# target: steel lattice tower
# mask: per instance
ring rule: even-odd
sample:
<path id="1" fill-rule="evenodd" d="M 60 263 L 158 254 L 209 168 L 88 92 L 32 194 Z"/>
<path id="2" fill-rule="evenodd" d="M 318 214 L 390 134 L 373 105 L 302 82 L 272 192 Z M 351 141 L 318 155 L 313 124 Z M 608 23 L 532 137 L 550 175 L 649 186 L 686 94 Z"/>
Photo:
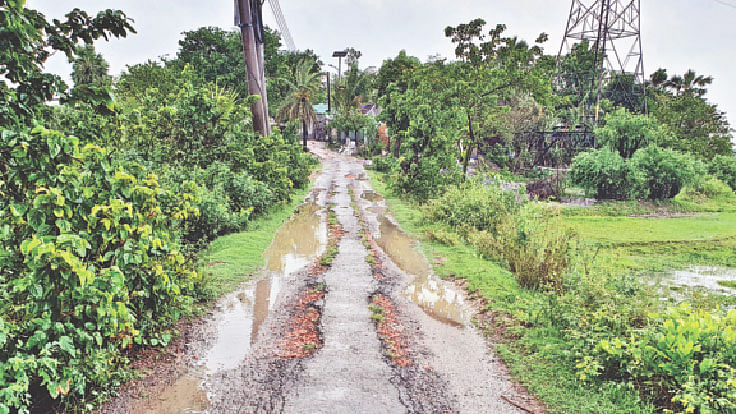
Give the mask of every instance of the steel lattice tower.
<path id="1" fill-rule="evenodd" d="M 561 71 L 560 78 L 565 77 L 560 64 L 564 54 L 570 54 L 574 45 L 586 41 L 591 45 L 594 52 L 594 70 L 589 83 L 581 93 L 589 103 L 598 104 L 603 96 L 605 87 L 611 86 L 611 81 L 617 74 L 633 76 L 633 83 L 628 90 L 618 91 L 624 96 L 641 103 L 645 109 L 646 101 L 643 97 L 643 86 L 645 79 L 641 34 L 641 13 L 640 0 L 572 0 L 567 26 L 558 57 L 558 67 Z"/>

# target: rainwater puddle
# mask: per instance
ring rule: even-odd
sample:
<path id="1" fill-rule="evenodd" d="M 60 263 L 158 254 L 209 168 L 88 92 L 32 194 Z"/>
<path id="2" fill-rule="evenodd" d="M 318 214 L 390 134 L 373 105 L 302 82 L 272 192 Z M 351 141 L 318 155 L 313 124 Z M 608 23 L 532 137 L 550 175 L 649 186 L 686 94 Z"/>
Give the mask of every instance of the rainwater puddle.
<path id="1" fill-rule="evenodd" d="M 371 190 L 367 190 L 367 191 L 362 192 L 361 197 L 362 198 L 370 202 L 379 202 L 383 200 L 383 197 L 379 194 L 376 193 Z"/>
<path id="2" fill-rule="evenodd" d="M 137 407 L 131 411 L 135 414 L 155 413 L 160 414 L 195 414 L 204 413 L 209 406 L 209 401 L 205 391 L 200 387 L 203 380 L 203 375 L 190 375 L 188 374 L 181 377 L 161 393 L 151 397 L 143 407 Z"/>
<path id="3" fill-rule="evenodd" d="M 730 269 L 715 267 L 695 266 L 688 269 L 668 272 L 660 275 L 662 282 L 673 286 L 692 287 L 701 287 L 719 293 L 736 294 L 736 288 L 732 287 L 736 285 L 736 269 Z M 724 286 L 718 282 L 724 283 L 732 286 Z"/>
<path id="4" fill-rule="evenodd" d="M 288 222 L 283 225 L 274 238 L 272 244 L 264 253 L 266 264 L 262 279 L 245 285 L 233 294 L 227 296 L 221 303 L 222 314 L 218 318 L 218 332 L 215 344 L 204 360 L 209 372 L 234 368 L 248 355 L 251 346 L 257 338 L 258 330 L 272 307 L 281 289 L 283 277 L 301 269 L 311 263 L 327 243 L 327 235 L 326 226 L 317 213 L 320 209 L 315 203 L 308 203 L 299 208 L 299 212 Z"/>
<path id="5" fill-rule="evenodd" d="M 172 414 L 204 412 L 209 405 L 207 396 L 202 387 L 202 383 L 208 374 L 237 367 L 247 356 L 256 340 L 259 328 L 267 316 L 279 294 L 285 276 L 299 270 L 308 265 L 320 254 L 327 242 L 327 229 L 318 212 L 320 208 L 314 203 L 308 203 L 301 206 L 297 214 L 280 228 L 271 245 L 264 253 L 266 265 L 260 280 L 248 282 L 236 291 L 222 298 L 217 305 L 219 311 L 215 317 L 217 332 L 213 345 L 200 362 L 199 368 L 180 378 L 158 395 L 151 397 L 149 405 L 142 413 Z"/>
<path id="6" fill-rule="evenodd" d="M 402 293 L 419 306 L 429 316 L 441 322 L 454 326 L 464 326 L 469 317 L 463 294 L 460 289 L 432 274 L 431 270 L 424 256 L 415 250 L 414 241 L 384 216 L 380 218 L 380 231 L 381 237 L 377 240 L 378 244 L 397 266 L 407 273 L 416 276 Z"/>

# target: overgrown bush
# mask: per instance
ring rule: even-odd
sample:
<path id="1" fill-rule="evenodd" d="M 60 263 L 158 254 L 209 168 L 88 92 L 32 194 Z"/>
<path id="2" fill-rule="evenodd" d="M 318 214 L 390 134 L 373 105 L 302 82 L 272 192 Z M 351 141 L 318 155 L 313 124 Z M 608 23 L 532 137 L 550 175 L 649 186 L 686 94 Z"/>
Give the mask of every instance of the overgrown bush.
<path id="1" fill-rule="evenodd" d="M 496 229 L 495 235 L 487 231 L 471 232 L 469 238 L 471 243 L 475 245 L 481 253 L 490 258 L 503 261 L 514 274 L 519 284 L 523 287 L 534 289 L 547 289 L 562 290 L 565 274 L 569 268 L 576 245 L 576 238 L 573 232 L 565 226 L 560 212 L 535 203 L 528 203 L 522 207 L 518 213 L 505 215 Z"/>
<path id="2" fill-rule="evenodd" d="M 732 156 L 725 156 L 719 155 L 714 157 L 708 166 L 709 173 L 713 175 L 730 186 L 734 190 L 736 191 L 736 157 Z"/>
<path id="3" fill-rule="evenodd" d="M 617 153 L 607 148 L 603 148 L 582 153 L 574 158 L 571 168 L 568 174 L 568 178 L 573 185 L 579 186 L 599 199 L 612 199 L 621 200 L 637 197 L 640 186 L 639 181 L 641 177 L 633 172 L 627 161 Z"/>
<path id="4" fill-rule="evenodd" d="M 699 177 L 705 174 L 704 167 L 701 163 L 688 155 L 668 149 L 655 146 L 651 146 L 637 150 L 631 160 L 631 171 L 635 174 L 639 174 L 641 178 L 642 194 L 648 196 L 645 198 L 659 200 L 673 198 L 687 185 L 695 181 Z"/>
<path id="5" fill-rule="evenodd" d="M 629 158 L 639 149 L 651 145 L 663 145 L 672 140 L 671 134 L 652 117 L 645 115 L 634 115 L 624 108 L 619 108 L 605 116 L 605 125 L 594 130 L 597 143 L 616 152 L 623 158 Z"/>
<path id="6" fill-rule="evenodd" d="M 188 191 L 195 195 L 192 204 L 198 208 L 200 214 L 188 218 L 183 225 L 184 238 L 191 243 L 206 242 L 220 235 L 245 229 L 249 220 L 253 217 L 265 213 L 270 206 L 278 203 L 268 186 L 254 179 L 245 171 L 234 172 L 224 163 L 217 162 L 205 169 L 194 167 L 177 167 L 166 172 L 163 177 L 163 182 L 174 191 Z"/>
<path id="7" fill-rule="evenodd" d="M 89 144 L 80 150 L 78 140 L 55 131 L 37 128 L 30 133 L 3 130 L 0 138 L 0 412 L 25 411 L 30 404 L 30 392 L 43 392 L 52 398 L 67 402 L 88 394 L 90 389 L 109 386 L 117 371 L 119 350 L 134 344 L 158 344 L 167 342 L 170 336 L 160 334 L 160 329 L 175 320 L 191 306 L 199 277 L 190 261 L 181 254 L 174 229 L 197 211 L 192 205 L 193 195 L 185 192 L 175 194 L 159 185 L 155 176 L 136 164 L 121 165 L 113 161 L 104 148 Z"/>
<path id="8" fill-rule="evenodd" d="M 373 157 L 372 162 L 372 168 L 377 171 L 382 172 L 390 172 L 398 167 L 398 160 L 394 157 L 390 155 L 384 156 L 386 157 L 381 156 L 377 156 Z"/>
<path id="9" fill-rule="evenodd" d="M 598 345 L 599 369 L 593 371 L 617 376 L 621 379 L 635 382 L 646 398 L 657 403 L 661 407 L 668 407 L 678 412 L 719 413 L 736 411 L 736 310 L 731 310 L 725 315 L 703 310 L 696 310 L 684 304 L 659 315 L 652 315 L 647 328 L 633 332 L 629 337 L 602 340 Z"/>
<path id="10" fill-rule="evenodd" d="M 519 210 L 519 205 L 516 201 L 516 194 L 512 191 L 505 191 L 496 183 L 485 184 L 481 179 L 476 179 L 457 186 L 451 186 L 438 198 L 430 200 L 423 209 L 424 216 L 430 221 L 441 222 L 457 228 L 471 228 L 495 234 L 496 228 L 506 215 L 513 214 Z"/>

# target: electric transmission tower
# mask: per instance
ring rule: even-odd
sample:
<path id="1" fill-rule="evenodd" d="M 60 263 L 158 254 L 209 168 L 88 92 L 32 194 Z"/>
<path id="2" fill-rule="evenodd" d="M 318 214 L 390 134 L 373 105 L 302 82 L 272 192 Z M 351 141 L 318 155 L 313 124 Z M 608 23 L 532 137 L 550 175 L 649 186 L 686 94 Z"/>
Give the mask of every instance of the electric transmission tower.
<path id="1" fill-rule="evenodd" d="M 640 0 L 572 0 L 567 26 L 558 57 L 558 84 L 581 97 L 585 105 L 586 118 L 597 117 L 601 98 L 611 99 L 615 103 L 637 111 L 646 111 L 646 100 L 644 94 L 645 75 L 641 36 L 641 15 Z M 563 58 L 573 52 L 575 45 L 586 43 L 590 46 L 593 60 L 587 74 L 576 74 L 566 73 L 567 68 L 563 67 Z"/>

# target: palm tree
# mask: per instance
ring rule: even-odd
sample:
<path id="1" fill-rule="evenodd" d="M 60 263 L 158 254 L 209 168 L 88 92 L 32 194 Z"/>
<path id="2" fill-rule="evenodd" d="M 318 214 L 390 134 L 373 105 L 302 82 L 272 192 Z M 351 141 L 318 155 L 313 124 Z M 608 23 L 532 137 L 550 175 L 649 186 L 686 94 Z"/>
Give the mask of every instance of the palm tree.
<path id="1" fill-rule="evenodd" d="M 316 120 L 316 115 L 313 108 L 313 104 L 311 100 L 321 86 L 321 74 L 312 71 L 313 63 L 303 59 L 296 67 L 294 71 L 294 77 L 288 81 L 289 92 L 282 106 L 276 115 L 279 122 L 289 122 L 297 120 L 302 120 L 304 152 L 307 152 L 307 136 L 308 132 L 307 123 Z"/>

